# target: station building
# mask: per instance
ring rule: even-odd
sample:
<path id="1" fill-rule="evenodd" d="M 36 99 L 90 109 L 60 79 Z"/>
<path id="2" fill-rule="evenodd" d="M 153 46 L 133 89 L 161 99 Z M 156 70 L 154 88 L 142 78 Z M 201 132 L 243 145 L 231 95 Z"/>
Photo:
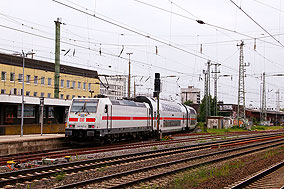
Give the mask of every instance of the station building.
<path id="1" fill-rule="evenodd" d="M 25 58 L 24 75 L 24 99 L 25 103 L 24 110 L 24 124 L 39 124 L 39 109 L 40 97 L 44 97 L 44 102 L 45 106 L 44 111 L 44 124 L 60 124 L 65 122 L 65 117 L 72 98 L 77 97 L 91 97 L 100 93 L 100 83 L 98 77 L 97 71 L 90 70 L 64 65 L 60 65 L 59 94 L 59 99 L 54 99 L 54 75 L 55 65 L 54 63 L 27 58 Z M 0 70 L 1 74 L 0 87 L 1 92 L 0 97 L 0 135 L 1 133 L 1 126 L 6 125 L 19 125 L 21 116 L 21 108 L 23 76 L 23 57 L 0 53 Z"/>

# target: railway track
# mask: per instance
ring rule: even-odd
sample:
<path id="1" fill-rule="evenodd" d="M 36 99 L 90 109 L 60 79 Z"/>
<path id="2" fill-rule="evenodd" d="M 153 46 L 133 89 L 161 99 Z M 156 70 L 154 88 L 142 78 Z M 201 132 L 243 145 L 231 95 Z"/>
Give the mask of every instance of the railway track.
<path id="1" fill-rule="evenodd" d="M 281 162 L 276 164 L 264 170 L 262 170 L 251 176 L 229 186 L 225 188 L 227 189 L 238 189 L 243 188 L 247 189 L 260 188 L 284 188 L 284 161 Z"/>
<path id="2" fill-rule="evenodd" d="M 86 154 L 90 154 L 103 152 L 119 150 L 135 148 L 139 148 L 153 146 L 157 146 L 177 143 L 186 142 L 191 142 L 201 140 L 205 140 L 217 138 L 221 138 L 222 136 L 221 135 L 209 136 L 203 136 L 205 135 L 198 136 L 197 134 L 197 137 L 184 139 L 178 139 L 167 141 L 154 141 L 140 142 L 130 143 L 132 144 L 127 143 L 127 145 L 123 143 L 121 144 L 111 145 L 100 147 L 87 147 L 82 148 L 76 147 L 68 148 L 64 148 L 56 150 L 42 151 L 30 153 L 16 154 L 14 155 L 0 156 L 0 165 L 5 165 L 7 161 L 14 160 L 12 161 L 21 162 L 25 162 L 35 160 L 41 160 L 43 156 L 44 157 L 51 158 L 58 158 L 66 156 L 74 156 Z"/>
<path id="3" fill-rule="evenodd" d="M 76 172 L 84 171 L 95 172 L 96 169 L 108 166 L 120 166 L 131 163 L 136 162 L 142 162 L 148 160 L 155 161 L 155 159 L 159 159 L 164 158 L 165 161 L 167 157 L 175 156 L 184 157 L 184 160 L 175 160 L 181 163 L 187 161 L 192 161 L 207 157 L 216 156 L 221 154 L 228 153 L 238 150 L 249 148 L 254 146 L 263 145 L 268 145 L 277 142 L 283 143 L 283 136 L 270 136 L 265 138 L 268 140 L 275 140 L 273 141 L 267 141 L 263 142 L 263 138 L 258 138 L 262 142 L 245 147 L 240 147 L 227 150 L 219 150 L 215 147 L 224 145 L 224 146 L 235 143 L 236 145 L 240 141 L 244 141 L 244 139 L 232 139 L 229 141 L 222 142 L 218 141 L 214 142 L 192 145 L 161 150 L 124 155 L 113 157 L 97 159 L 73 162 L 57 165 L 40 167 L 36 168 L 23 170 L 1 174 L 0 175 L 0 186 L 8 185 L 14 183 L 23 183 L 27 181 L 37 180 L 42 178 L 46 178 L 51 176 L 58 172 L 63 172 L 68 174 L 72 174 Z M 200 152 L 203 150 L 207 150 L 208 152 L 202 155 L 195 155 L 193 158 L 191 153 L 195 152 L 196 153 Z M 252 139 L 246 139 L 248 143 L 252 142 L 256 142 L 256 138 Z M 166 166 L 166 161 L 159 166 L 164 165 Z M 175 161 L 172 161 L 172 164 L 175 164 Z M 190 158 L 186 157 L 190 155 Z M 72 185 L 67 187 L 73 187 Z M 148 169 L 150 170 L 150 166 Z"/>
<path id="4" fill-rule="evenodd" d="M 157 141 L 137 142 L 133 143 L 125 145 L 126 144 L 118 144 L 100 147 L 91 147 L 83 148 L 73 147 L 68 149 L 64 148 L 56 150 L 42 151 L 30 153 L 19 154 L 3 156 L 0 156 L 0 165 L 6 165 L 7 161 L 14 160 L 12 161 L 19 162 L 25 162 L 35 160 L 40 160 L 44 157 L 49 158 L 60 158 L 66 156 L 74 156 L 87 154 L 91 154 L 105 152 L 119 150 L 141 148 L 145 147 L 158 146 L 179 143 L 184 142 L 184 143 L 204 140 L 215 139 L 220 139 L 225 136 L 221 135 L 208 136 L 200 135 L 192 135 L 198 137 L 183 139 L 177 139 L 166 141 Z M 272 132 L 269 134 L 264 135 L 267 136 L 269 135 L 272 136 L 279 134 L 279 132 Z M 232 138 L 234 136 L 228 135 Z M 251 137 L 255 137 L 256 136 L 251 136 Z M 193 134 L 189 134 L 190 136 Z"/>
<path id="5" fill-rule="evenodd" d="M 257 144 L 231 149 L 224 150 L 217 152 L 209 153 L 191 157 L 182 158 L 177 160 L 169 161 L 153 165 L 145 166 L 141 168 L 134 169 L 123 171 L 113 174 L 95 178 L 86 180 L 80 182 L 68 184 L 62 186 L 54 187 L 58 189 L 61 188 L 71 188 L 75 187 L 88 186 L 92 188 L 122 188 L 134 185 L 135 184 L 171 174 L 186 170 L 187 169 L 193 169 L 202 166 L 214 163 L 244 155 L 276 146 L 282 145 L 284 142 L 281 138 L 281 140 L 265 142 L 261 144 Z"/>

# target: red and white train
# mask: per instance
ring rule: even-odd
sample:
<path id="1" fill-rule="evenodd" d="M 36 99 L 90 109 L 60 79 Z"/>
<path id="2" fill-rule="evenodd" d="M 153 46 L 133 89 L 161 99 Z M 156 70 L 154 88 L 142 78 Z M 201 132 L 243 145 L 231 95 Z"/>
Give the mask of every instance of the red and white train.
<path id="1" fill-rule="evenodd" d="M 134 101 L 132 100 L 112 100 L 108 98 L 74 98 L 69 109 L 68 118 L 65 131 L 66 137 L 73 139 L 86 139 L 88 140 L 93 139 L 99 142 L 106 140 L 110 140 L 111 141 L 123 139 L 130 137 L 149 137 L 154 136 L 157 132 L 157 103 L 155 99 L 143 96 L 137 96 Z M 160 100 L 159 108 L 160 116 L 160 126 L 159 128 L 162 133 L 168 133 L 180 131 L 191 130 L 195 128 L 197 116 L 196 111 L 192 108 L 179 103 Z"/>

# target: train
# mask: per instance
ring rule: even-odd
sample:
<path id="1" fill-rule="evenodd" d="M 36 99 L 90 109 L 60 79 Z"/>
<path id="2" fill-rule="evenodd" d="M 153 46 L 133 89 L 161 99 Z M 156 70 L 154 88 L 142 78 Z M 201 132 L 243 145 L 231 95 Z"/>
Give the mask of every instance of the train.
<path id="1" fill-rule="evenodd" d="M 197 119 L 197 113 L 193 108 L 180 103 L 163 100 L 159 100 L 159 107 L 160 123 L 158 126 L 157 104 L 157 100 L 153 98 L 144 96 L 138 96 L 134 99 L 128 100 L 127 99 L 117 100 L 111 99 L 107 97 L 101 98 L 73 98 L 68 113 L 65 131 L 65 136 L 71 140 L 91 140 L 100 143 L 107 141 L 111 142 L 131 138 L 147 138 L 156 136 L 157 132 L 165 134 L 196 129 Z"/>

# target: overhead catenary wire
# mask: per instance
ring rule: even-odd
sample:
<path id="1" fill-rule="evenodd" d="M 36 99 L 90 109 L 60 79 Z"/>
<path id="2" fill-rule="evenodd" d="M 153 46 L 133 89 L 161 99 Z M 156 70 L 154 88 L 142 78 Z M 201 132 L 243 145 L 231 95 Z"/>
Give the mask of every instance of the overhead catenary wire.
<path id="1" fill-rule="evenodd" d="M 161 10 L 165 12 L 171 13 L 178 16 L 194 21 L 198 23 L 198 24 L 211 26 L 211 27 L 227 31 L 233 33 L 243 36 L 248 37 L 252 39 L 255 39 L 255 37 L 230 29 L 220 26 L 219 26 L 212 24 L 206 22 L 200 19 L 197 20 L 181 14 L 173 12 L 170 11 L 154 5 L 147 3 L 144 2 L 139 0 L 132 0 L 137 2 L 151 7 L 154 8 Z M 283 47 L 282 43 L 281 45 L 280 45 L 263 40 L 259 39 L 262 41 L 269 44 L 281 47 Z M 54 1 L 56 0 L 52 0 Z"/>
<path id="2" fill-rule="evenodd" d="M 263 27 L 255 20 L 247 13 L 239 6 L 232 0 L 229 1 L 231 2 L 237 7 L 250 19 L 257 25 L 265 32 L 278 43 L 283 47 L 284 47 L 284 45 L 272 35 Z"/>

